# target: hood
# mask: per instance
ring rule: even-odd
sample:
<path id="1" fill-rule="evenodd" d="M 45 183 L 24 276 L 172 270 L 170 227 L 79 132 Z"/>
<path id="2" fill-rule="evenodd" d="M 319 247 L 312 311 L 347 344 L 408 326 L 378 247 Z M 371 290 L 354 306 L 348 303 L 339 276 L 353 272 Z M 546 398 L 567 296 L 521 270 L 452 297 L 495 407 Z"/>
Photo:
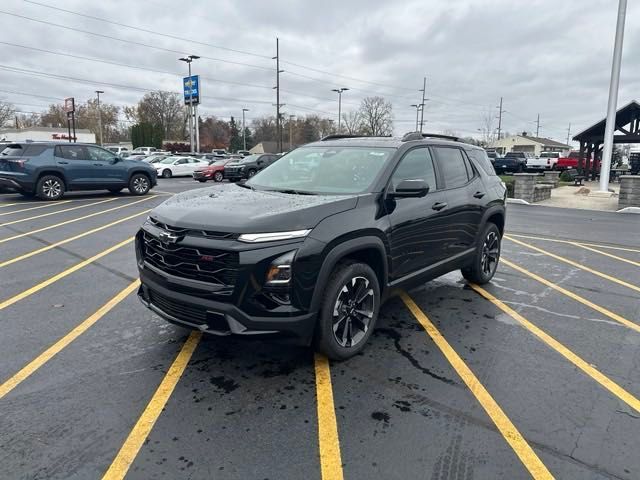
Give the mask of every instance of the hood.
<path id="1" fill-rule="evenodd" d="M 238 233 L 258 233 L 297 230 L 313 228 L 326 217 L 355 208 L 358 195 L 300 195 L 262 191 L 256 191 L 233 184 L 193 190 L 177 194 L 153 210 L 150 215 L 162 222 L 176 227 Z"/>

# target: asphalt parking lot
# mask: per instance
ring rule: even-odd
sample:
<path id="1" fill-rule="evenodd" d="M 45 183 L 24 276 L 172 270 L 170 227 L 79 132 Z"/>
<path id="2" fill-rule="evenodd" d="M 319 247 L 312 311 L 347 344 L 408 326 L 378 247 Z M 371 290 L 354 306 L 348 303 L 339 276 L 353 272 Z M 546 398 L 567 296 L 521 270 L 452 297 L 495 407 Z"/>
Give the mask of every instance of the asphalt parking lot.
<path id="1" fill-rule="evenodd" d="M 9 479 L 176 478 L 205 479 L 416 479 L 509 479 L 534 478 L 593 479 L 640 479 L 640 216 L 611 213 L 510 205 L 501 265 L 492 283 L 484 288 L 465 284 L 457 272 L 404 293 L 385 304 L 376 331 L 364 353 L 346 362 L 331 365 L 305 348 L 225 338 L 205 338 L 164 322 L 139 303 L 132 237 L 148 211 L 176 192 L 203 186 L 187 179 L 162 180 L 149 196 L 70 194 L 58 203 L 30 201 L 13 194 L 0 194 L 0 477 Z"/>

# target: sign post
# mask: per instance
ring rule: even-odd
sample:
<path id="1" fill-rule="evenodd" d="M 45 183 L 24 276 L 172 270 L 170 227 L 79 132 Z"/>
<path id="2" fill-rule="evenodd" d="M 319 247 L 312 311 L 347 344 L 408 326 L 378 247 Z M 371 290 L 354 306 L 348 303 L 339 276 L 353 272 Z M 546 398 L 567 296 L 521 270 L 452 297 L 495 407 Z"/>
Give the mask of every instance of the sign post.
<path id="1" fill-rule="evenodd" d="M 73 97 L 68 97 L 70 98 L 65 98 L 64 105 L 64 109 L 67 115 L 67 120 L 68 134 L 69 142 L 72 142 L 71 129 L 71 123 L 73 123 L 73 140 L 74 144 L 76 142 L 75 119 L 75 101 Z"/>
<path id="2" fill-rule="evenodd" d="M 192 153 L 195 143 L 196 149 L 198 149 L 199 140 L 197 136 L 194 142 L 194 130 L 193 126 L 194 116 L 197 123 L 198 120 L 194 113 L 197 109 L 197 105 L 199 104 L 200 95 L 199 80 L 199 75 L 190 75 L 183 78 L 183 88 L 185 105 L 188 105 L 189 115 L 190 137 L 190 145 Z M 198 132 L 198 125 L 196 124 L 196 132 Z M 189 62 L 189 71 L 191 66 Z M 194 106 L 196 106 L 196 110 L 194 110 Z"/>

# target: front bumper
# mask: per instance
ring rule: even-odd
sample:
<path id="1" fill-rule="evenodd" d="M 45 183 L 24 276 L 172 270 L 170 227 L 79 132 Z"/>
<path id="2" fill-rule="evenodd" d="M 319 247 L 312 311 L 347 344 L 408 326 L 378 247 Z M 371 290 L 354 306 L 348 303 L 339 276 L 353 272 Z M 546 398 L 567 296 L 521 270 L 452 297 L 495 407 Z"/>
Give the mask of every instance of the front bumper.
<path id="1" fill-rule="evenodd" d="M 308 313 L 294 316 L 278 317 L 265 317 L 249 315 L 234 304 L 194 296 L 178 292 L 166 285 L 151 272 L 142 267 L 140 271 L 141 285 L 138 292 L 138 297 L 145 306 L 164 319 L 180 326 L 219 336 L 239 335 L 244 336 L 259 336 L 293 338 L 296 343 L 308 345 L 312 339 L 317 313 Z"/>

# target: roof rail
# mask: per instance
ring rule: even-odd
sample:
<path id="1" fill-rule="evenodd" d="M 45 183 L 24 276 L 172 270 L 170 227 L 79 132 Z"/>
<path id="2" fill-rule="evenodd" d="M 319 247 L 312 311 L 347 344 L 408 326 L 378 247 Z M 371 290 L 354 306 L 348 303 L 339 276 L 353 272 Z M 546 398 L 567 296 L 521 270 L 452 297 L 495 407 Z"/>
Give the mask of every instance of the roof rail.
<path id="1" fill-rule="evenodd" d="M 362 135 L 341 134 L 331 134 L 321 138 L 321 141 L 325 141 L 330 140 L 348 138 L 359 138 L 364 136 Z"/>
<path id="2" fill-rule="evenodd" d="M 459 141 L 459 137 L 449 135 L 441 134 L 426 133 L 414 132 L 409 132 L 402 137 L 402 141 L 404 142 L 408 141 L 421 140 L 424 138 L 435 138 L 448 140 L 455 141 Z"/>

